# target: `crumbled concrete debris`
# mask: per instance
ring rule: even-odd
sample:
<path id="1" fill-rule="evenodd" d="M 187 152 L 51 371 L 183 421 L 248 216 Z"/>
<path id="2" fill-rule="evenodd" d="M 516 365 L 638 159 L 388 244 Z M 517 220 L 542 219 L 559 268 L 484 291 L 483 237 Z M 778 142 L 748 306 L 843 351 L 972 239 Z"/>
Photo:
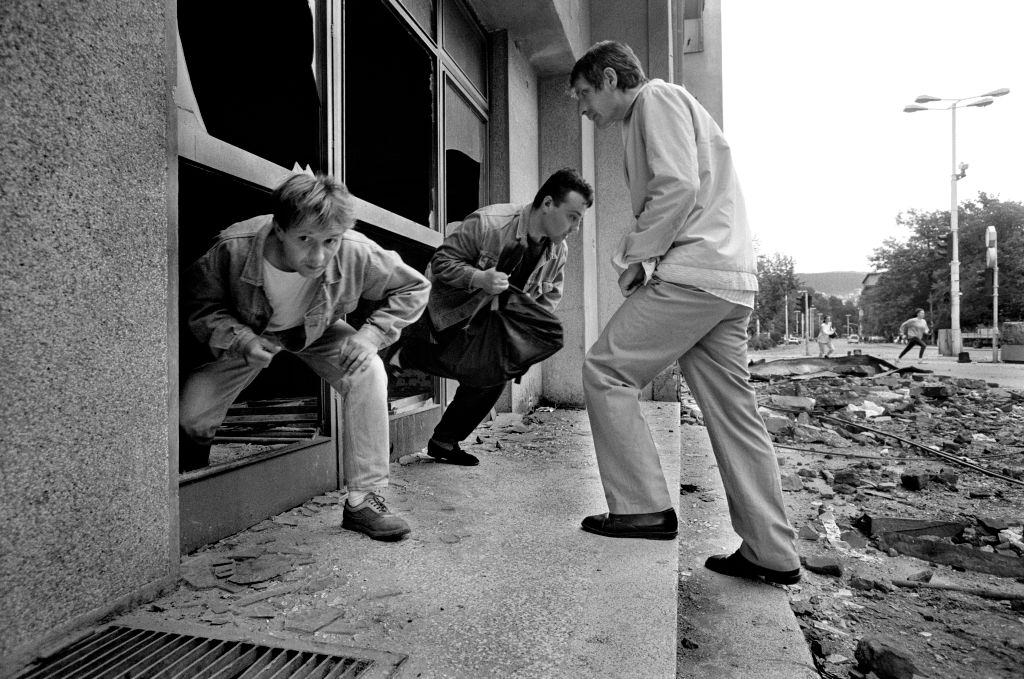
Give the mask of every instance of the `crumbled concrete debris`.
<path id="1" fill-rule="evenodd" d="M 801 476 L 797 474 L 782 474 L 781 479 L 782 491 L 802 491 L 804 488 Z"/>
<path id="2" fill-rule="evenodd" d="M 909 490 L 916 491 L 924 490 L 928 486 L 931 479 L 931 474 L 923 469 L 909 469 L 902 473 L 900 478 L 902 486 Z"/>
<path id="3" fill-rule="evenodd" d="M 912 679 L 917 669 L 913 660 L 906 651 L 877 637 L 865 637 L 858 643 L 855 654 L 859 669 L 864 672 L 873 672 L 881 679 Z"/>
<path id="4" fill-rule="evenodd" d="M 802 565 L 808 570 L 815 573 L 837 577 L 841 577 L 843 573 L 843 565 L 837 557 L 827 556 L 812 555 L 801 558 Z"/>

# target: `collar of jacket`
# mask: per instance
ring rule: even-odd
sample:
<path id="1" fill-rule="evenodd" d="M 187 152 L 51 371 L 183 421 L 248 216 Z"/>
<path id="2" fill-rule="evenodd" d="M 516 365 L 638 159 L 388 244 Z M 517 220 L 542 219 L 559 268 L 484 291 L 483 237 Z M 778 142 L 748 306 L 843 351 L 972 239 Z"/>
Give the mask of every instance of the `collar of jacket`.
<path id="1" fill-rule="evenodd" d="M 274 221 L 272 215 L 265 215 L 266 221 L 253 236 L 253 243 L 247 255 L 246 261 L 241 274 L 241 279 L 245 282 L 259 287 L 263 287 L 263 254 L 266 241 L 273 229 Z M 334 283 L 340 278 L 340 262 L 337 253 L 326 268 L 323 277 L 325 282 L 329 284 Z"/>
<path id="2" fill-rule="evenodd" d="M 534 210 L 532 203 L 527 203 L 520 211 L 514 219 L 517 223 L 516 230 L 516 239 L 522 248 L 524 253 L 529 246 L 529 235 L 528 230 L 530 218 L 532 217 Z M 545 236 L 541 236 L 539 240 L 546 241 L 544 251 L 550 255 L 553 251 L 554 246 L 553 241 Z"/>

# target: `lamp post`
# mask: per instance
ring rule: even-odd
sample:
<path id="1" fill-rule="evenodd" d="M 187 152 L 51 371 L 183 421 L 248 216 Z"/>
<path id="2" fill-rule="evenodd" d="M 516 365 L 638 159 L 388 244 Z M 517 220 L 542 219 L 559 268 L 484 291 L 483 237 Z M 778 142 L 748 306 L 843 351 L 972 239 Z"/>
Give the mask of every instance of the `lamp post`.
<path id="1" fill-rule="evenodd" d="M 962 350 L 962 338 L 960 324 L 960 292 L 958 246 L 958 214 L 957 181 L 966 175 L 967 164 L 961 164 L 958 169 L 956 158 L 956 110 L 958 106 L 984 107 L 993 104 L 994 98 L 1009 94 L 1009 89 L 1002 88 L 979 95 L 955 99 L 934 97 L 930 95 L 922 95 L 917 97 L 914 104 L 906 105 L 902 111 L 909 113 L 931 110 L 951 110 L 952 129 L 951 198 L 950 221 L 951 243 L 950 281 L 951 298 L 950 302 L 951 326 L 951 352 L 957 356 Z M 922 106 L 936 102 L 949 102 L 948 106 Z"/>
<path id="2" fill-rule="evenodd" d="M 992 351 L 992 363 L 1000 363 L 999 356 L 998 306 L 998 273 L 999 275 L 997 252 L 997 230 L 995 226 L 989 225 L 986 230 L 986 262 L 987 268 L 992 270 L 992 280 L 993 300 L 992 304 L 993 314 Z"/>

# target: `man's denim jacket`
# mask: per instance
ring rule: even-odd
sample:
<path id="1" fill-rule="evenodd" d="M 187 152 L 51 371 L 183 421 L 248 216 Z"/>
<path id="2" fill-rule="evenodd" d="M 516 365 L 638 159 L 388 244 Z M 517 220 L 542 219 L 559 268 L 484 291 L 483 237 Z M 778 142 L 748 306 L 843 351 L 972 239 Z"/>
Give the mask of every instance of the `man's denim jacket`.
<path id="1" fill-rule="evenodd" d="M 263 254 L 265 242 L 273 227 L 273 215 L 263 215 L 232 225 L 220 233 L 213 247 L 187 270 L 184 284 L 185 306 L 189 327 L 198 339 L 207 345 L 215 358 L 225 355 L 241 355 L 246 345 L 267 328 L 272 312 L 263 285 Z M 350 230 L 343 235 L 341 247 L 327 268 L 305 314 L 304 325 L 305 337 L 302 349 L 316 341 L 329 326 L 355 309 L 361 298 L 384 301 L 356 332 L 381 349 L 396 341 L 402 328 L 415 321 L 422 313 L 429 295 L 430 284 L 419 272 L 405 264 L 396 252 L 385 250 L 358 232 Z"/>
<path id="2" fill-rule="evenodd" d="M 432 258 L 426 274 L 433 285 L 428 304 L 429 315 L 435 329 L 441 331 L 469 318 L 487 293 L 470 285 L 474 274 L 493 267 L 510 274 L 523 258 L 527 244 L 527 225 L 525 216 L 529 214 L 531 205 L 498 204 L 481 208 L 472 214 L 447 236 Z M 549 311 L 554 311 L 562 296 L 567 247 L 564 241 L 558 244 L 549 243 L 526 283 L 524 292 L 528 293 Z"/>

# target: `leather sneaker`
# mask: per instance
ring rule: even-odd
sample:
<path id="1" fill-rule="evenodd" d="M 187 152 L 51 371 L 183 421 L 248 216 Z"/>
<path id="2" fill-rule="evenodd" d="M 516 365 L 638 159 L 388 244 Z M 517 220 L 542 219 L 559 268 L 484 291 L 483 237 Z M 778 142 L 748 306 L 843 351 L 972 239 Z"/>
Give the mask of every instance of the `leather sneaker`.
<path id="1" fill-rule="evenodd" d="M 750 579 L 756 579 L 761 578 L 770 583 L 790 585 L 797 584 L 801 578 L 801 572 L 799 568 L 793 570 L 781 571 L 766 568 L 753 563 L 744 557 L 738 551 L 730 555 L 717 555 L 709 557 L 705 563 L 705 567 L 711 570 L 725 575 Z"/>
<path id="2" fill-rule="evenodd" d="M 354 507 L 350 507 L 346 501 L 343 513 L 342 528 L 363 533 L 375 540 L 388 541 L 395 541 L 401 539 L 411 531 L 407 522 L 389 511 L 382 497 L 376 493 L 370 492 L 363 501 Z"/>
<path id="3" fill-rule="evenodd" d="M 447 450 L 437 444 L 432 438 L 428 443 L 427 448 L 427 454 L 439 462 L 462 466 L 475 466 L 479 464 L 478 458 L 462 450 L 458 443 L 454 443 L 451 449 Z"/>
<path id="4" fill-rule="evenodd" d="M 661 512 L 633 514 L 617 514 L 607 513 L 589 516 L 581 521 L 581 526 L 584 531 L 607 537 L 668 540 L 676 537 L 678 524 L 676 514 L 672 507 Z"/>

